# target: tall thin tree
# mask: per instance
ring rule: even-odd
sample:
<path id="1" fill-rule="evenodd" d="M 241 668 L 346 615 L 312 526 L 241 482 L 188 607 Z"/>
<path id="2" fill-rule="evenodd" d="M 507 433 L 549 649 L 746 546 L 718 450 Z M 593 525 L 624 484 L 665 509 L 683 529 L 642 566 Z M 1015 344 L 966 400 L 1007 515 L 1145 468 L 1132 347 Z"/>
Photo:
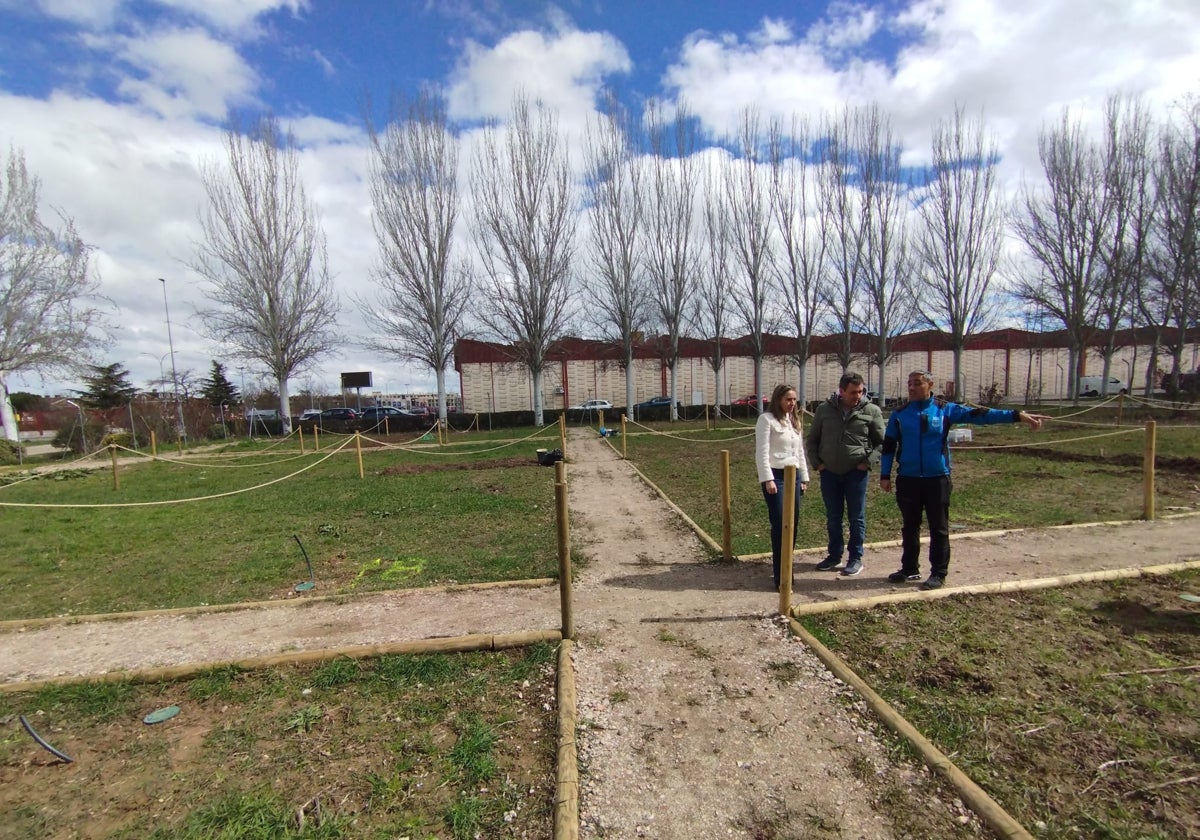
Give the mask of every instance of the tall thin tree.
<path id="1" fill-rule="evenodd" d="M 995 140 L 985 132 L 982 115 L 971 117 L 959 105 L 949 119 L 940 121 L 933 128 L 931 162 L 925 173 L 926 194 L 919 208 L 920 221 L 914 243 L 920 281 L 921 313 L 925 323 L 949 337 L 953 355 L 953 376 L 955 396 L 960 401 L 966 398 L 963 359 L 966 342 L 971 335 L 988 330 L 996 318 L 996 298 L 990 291 L 998 268 L 1005 228 L 1005 204 L 995 176 L 1000 154 Z"/>
<path id="2" fill-rule="evenodd" d="M 694 299 L 698 256 L 695 245 L 694 216 L 699 182 L 695 157 L 697 138 L 693 116 L 685 104 L 679 104 L 669 117 L 663 103 L 655 101 L 647 104 L 646 119 L 651 150 L 650 171 L 645 179 L 646 245 L 646 262 L 657 319 L 665 331 L 665 344 L 659 350 L 668 369 L 672 420 L 677 419 L 679 346 Z"/>
<path id="3" fill-rule="evenodd" d="M 336 346 L 333 330 L 338 311 L 327 264 L 325 241 L 315 205 L 309 200 L 300 177 L 298 147 L 292 134 L 282 132 L 277 119 L 266 115 L 244 127 L 232 117 L 224 135 L 226 161 L 202 163 L 201 173 L 209 204 L 199 220 L 204 237 L 190 266 L 208 282 L 204 292 L 210 306 L 198 314 L 210 338 L 229 347 L 235 357 L 264 366 L 276 382 L 285 433 L 291 430 L 288 385 L 289 377 L 309 367 Z"/>
<path id="4" fill-rule="evenodd" d="M 381 132 L 368 124 L 371 147 L 369 182 L 374 213 L 372 219 L 380 254 L 373 274 L 378 286 L 373 301 L 359 301 L 362 313 L 378 337 L 371 346 L 397 358 L 426 366 L 435 372 L 439 419 L 447 422 L 446 371 L 451 366 L 454 342 L 460 336 L 472 289 L 470 273 L 452 259 L 460 201 L 458 192 L 459 142 L 449 129 L 444 102 L 433 92 L 425 89 L 411 102 L 394 96 L 387 125 Z"/>
<path id="5" fill-rule="evenodd" d="M 827 294 L 828 216 L 817 211 L 815 189 L 819 168 L 828 164 L 812 156 L 817 143 L 810 118 L 793 115 L 788 123 L 778 120 L 772 123 L 770 134 L 771 198 L 780 244 L 780 253 L 775 274 L 795 343 L 793 357 L 799 368 L 798 393 L 806 396 L 808 366 L 813 336 L 822 318 Z"/>
<path id="6" fill-rule="evenodd" d="M 100 303 L 98 282 L 91 271 L 89 247 L 83 242 L 70 218 L 62 215 L 58 229 L 45 222 L 41 216 L 39 179 L 29 173 L 23 152 L 12 149 L 0 183 L 0 419 L 6 439 L 18 441 L 18 430 L 8 384 L 10 375 L 77 370 L 105 343 L 104 321 Z"/>
<path id="7" fill-rule="evenodd" d="M 565 141 L 559 134 L 556 114 L 541 103 L 531 103 L 526 95 L 515 95 L 509 123 L 502 128 L 494 123 L 484 131 L 472 163 L 471 184 L 476 206 L 474 236 L 484 274 L 484 294 L 476 315 L 494 334 L 510 342 L 518 361 L 532 378 L 534 425 L 544 425 L 542 377 L 552 343 L 561 336 L 567 321 L 578 204 Z"/>
<path id="8" fill-rule="evenodd" d="M 636 340 L 650 322 L 649 293 L 644 272 L 641 230 L 643 219 L 642 169 L 636 157 L 634 146 L 635 128 L 628 112 L 611 91 L 607 91 L 599 114 L 589 124 L 585 139 L 586 161 L 584 180 L 591 214 L 589 260 L 597 279 L 590 296 L 595 305 L 593 320 L 601 333 L 619 343 L 625 378 L 625 405 L 628 412 L 635 403 L 634 349 Z"/>
<path id="9" fill-rule="evenodd" d="M 1067 109 L 1055 126 L 1043 128 L 1039 135 L 1039 154 L 1046 183 L 1039 185 L 1025 184 L 1013 218 L 1013 229 L 1032 256 L 1038 271 L 1018 273 L 1013 282 L 1014 293 L 1025 302 L 1043 309 L 1063 325 L 1067 341 L 1069 365 L 1067 386 L 1074 400 L 1078 398 L 1077 380 L 1081 355 L 1094 335 L 1104 278 L 1103 244 L 1113 207 L 1105 188 L 1106 176 L 1102 153 Z"/>
<path id="10" fill-rule="evenodd" d="M 759 114 L 753 107 L 746 107 L 741 113 L 736 137 L 732 141 L 739 153 L 724 170 L 723 188 L 730 221 L 727 229 L 730 253 L 737 268 L 733 304 L 742 326 L 747 331 L 747 341 L 752 359 L 756 401 L 761 411 L 763 391 L 768 387 L 762 380 L 762 363 L 765 356 L 767 335 L 774 325 L 772 317 L 772 212 L 769 176 L 772 170 L 761 162 L 765 154 Z"/>

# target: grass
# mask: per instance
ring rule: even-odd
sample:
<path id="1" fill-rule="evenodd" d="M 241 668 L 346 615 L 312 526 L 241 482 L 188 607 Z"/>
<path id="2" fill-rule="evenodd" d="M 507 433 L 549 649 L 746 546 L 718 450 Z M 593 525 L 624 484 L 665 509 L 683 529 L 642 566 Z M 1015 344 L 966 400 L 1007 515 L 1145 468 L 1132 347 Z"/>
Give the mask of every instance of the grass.
<path id="1" fill-rule="evenodd" d="M 964 598 L 806 617 L 802 623 L 820 636 L 880 693 L 1027 828 L 1044 838 L 1185 838 L 1200 833 L 1200 800 L 1195 796 L 1200 766 L 1200 726 L 1194 714 L 1200 703 L 1200 684 L 1190 669 L 1200 658 L 1200 614 L 1177 595 L 1200 590 L 1200 571 L 1169 576 L 1074 586 L 1060 590 Z"/>
<path id="2" fill-rule="evenodd" d="M 973 445 L 952 448 L 954 492 L 950 516 L 954 531 L 972 531 L 1136 518 L 1142 516 L 1143 494 L 1141 464 L 1145 438 L 1139 427 L 1119 436 L 1058 444 L 1054 442 L 1108 432 L 1113 429 L 1052 425 L 1033 436 L 1024 426 L 975 427 Z M 727 424 L 721 431 L 705 432 L 702 427 L 662 424 L 658 427 L 688 440 L 645 433 L 627 437 L 628 457 L 702 528 L 719 541 L 722 528 L 720 516 L 720 450 L 730 450 L 733 550 L 738 556 L 770 551 L 769 530 L 754 465 L 752 428 Z M 1194 507 L 1199 502 L 1194 487 L 1200 472 L 1200 427 L 1158 426 L 1156 501 L 1159 512 L 1174 507 Z M 899 539 L 900 519 L 893 496 L 879 491 L 877 481 L 871 480 L 867 503 L 868 541 Z M 799 548 L 819 551 L 826 543 L 824 508 L 815 474 L 802 500 L 797 542 Z M 1018 444 L 1023 448 L 983 448 Z M 1103 423 L 1104 417 L 1089 420 Z"/>
<path id="3" fill-rule="evenodd" d="M 308 578 L 307 566 L 293 535 L 299 536 L 312 562 L 317 594 L 425 586 L 430 584 L 554 577 L 557 573 L 552 471 L 537 467 L 531 447 L 509 448 L 476 454 L 453 447 L 427 449 L 435 454 L 375 450 L 364 453 L 365 478 L 360 479 L 354 453 L 341 453 L 318 464 L 314 455 L 260 453 L 243 443 L 222 458 L 191 459 L 198 467 L 158 461 L 120 470 L 120 490 L 114 490 L 110 471 L 74 472 L 0 487 L 0 502 L 97 507 L 0 508 L 0 554 L 8 560 L 0 569 L 0 619 L 216 604 L 290 596 L 293 585 Z M 101 507 L 107 504 L 199 498 L 206 500 L 140 507 Z M 218 497 L 275 481 L 260 490 Z M 310 470 L 280 481 L 306 466 Z"/>
<path id="4" fill-rule="evenodd" d="M 543 644 L 506 652 L 401 656 L 254 672 L 220 669 L 183 681 L 132 686 L 93 684 L 0 697 L 0 839 L 67 835 L 86 823 L 90 837 L 130 840 L 137 838 L 410 838 L 551 837 L 556 721 L 543 702 L 553 695 L 554 645 Z M 25 735 L 15 717 L 27 715 L 45 738 L 77 761 L 61 765 Z M 173 703 L 183 708 L 179 716 L 155 727 L 141 724 L 146 712 Z"/>

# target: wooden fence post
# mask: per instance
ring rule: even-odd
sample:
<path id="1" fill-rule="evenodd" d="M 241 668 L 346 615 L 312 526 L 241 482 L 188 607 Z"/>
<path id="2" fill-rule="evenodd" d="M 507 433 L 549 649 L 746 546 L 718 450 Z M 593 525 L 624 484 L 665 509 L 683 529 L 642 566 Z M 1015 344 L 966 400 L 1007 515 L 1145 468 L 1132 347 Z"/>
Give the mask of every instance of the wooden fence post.
<path id="1" fill-rule="evenodd" d="M 156 432 L 152 429 L 150 432 L 150 438 L 152 457 L 153 460 L 157 460 Z"/>
<path id="2" fill-rule="evenodd" d="M 561 631 L 564 639 L 574 638 L 571 570 L 567 490 L 564 462 L 558 461 L 555 465 L 555 490 L 560 599 L 562 623 Z"/>
<path id="3" fill-rule="evenodd" d="M 113 484 L 113 490 L 119 490 L 119 483 L 117 457 L 117 447 L 111 443 L 108 448 L 110 452 L 112 466 Z"/>
<path id="4" fill-rule="evenodd" d="M 720 490 L 722 525 L 722 545 L 723 559 L 727 561 L 733 561 L 731 529 L 731 499 L 730 450 L 720 450 Z"/>
<path id="5" fill-rule="evenodd" d="M 794 518 L 796 502 L 796 466 L 790 465 L 784 469 L 784 482 L 782 504 L 782 525 L 779 600 L 779 613 L 784 616 L 789 615 L 792 590 L 791 585 L 793 558 L 793 545 L 795 534 Z"/>
<path id="6" fill-rule="evenodd" d="M 1147 420 L 1145 430 L 1144 457 L 1143 468 L 1144 490 L 1144 504 L 1143 517 L 1147 520 L 1155 520 L 1155 464 L 1156 442 L 1156 420 Z"/>
<path id="7" fill-rule="evenodd" d="M 305 447 L 304 437 L 303 432 L 303 427 L 298 424 L 297 429 L 300 446 L 300 450 L 302 455 L 306 454 Z"/>
<path id="8" fill-rule="evenodd" d="M 357 431 L 354 433 L 355 437 L 355 443 L 357 455 L 360 479 L 365 478 L 362 455 L 361 440 L 361 434 Z"/>

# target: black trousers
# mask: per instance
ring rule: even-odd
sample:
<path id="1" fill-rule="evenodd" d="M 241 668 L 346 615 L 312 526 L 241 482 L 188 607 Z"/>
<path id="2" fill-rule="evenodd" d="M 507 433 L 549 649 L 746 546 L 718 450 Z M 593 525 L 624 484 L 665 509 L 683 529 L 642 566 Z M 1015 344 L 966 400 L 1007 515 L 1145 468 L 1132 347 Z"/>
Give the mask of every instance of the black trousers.
<path id="1" fill-rule="evenodd" d="M 932 575 L 943 577 L 947 575 L 950 557 L 949 530 L 949 508 L 952 486 L 950 476 L 919 478 L 898 476 L 896 480 L 896 499 L 902 519 L 902 570 L 909 574 L 919 573 L 920 537 L 923 513 L 928 522 L 931 537 L 930 544 L 930 563 Z"/>

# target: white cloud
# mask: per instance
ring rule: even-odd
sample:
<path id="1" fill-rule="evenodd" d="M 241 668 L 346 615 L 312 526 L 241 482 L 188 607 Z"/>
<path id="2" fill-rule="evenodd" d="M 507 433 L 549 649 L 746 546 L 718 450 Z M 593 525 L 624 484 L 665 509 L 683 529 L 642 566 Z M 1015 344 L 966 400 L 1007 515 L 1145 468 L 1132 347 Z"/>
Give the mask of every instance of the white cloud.
<path id="1" fill-rule="evenodd" d="M 569 130 L 581 129 L 586 117 L 593 109 L 596 94 L 607 74 L 628 73 L 633 66 L 623 45 L 609 34 L 566 31 L 550 35 L 528 30 L 510 34 L 490 49 L 474 42 L 469 43 L 451 79 L 447 96 L 449 112 L 453 119 L 474 120 L 502 117 L 508 113 L 514 93 L 519 89 L 559 111 L 561 124 Z"/>
<path id="2" fill-rule="evenodd" d="M 309 0 L 158 0 L 161 5 L 190 15 L 226 32 L 242 34 L 247 37 L 257 34 L 256 25 L 262 17 L 278 11 L 286 11 L 298 16 L 310 6 Z"/>
<path id="3" fill-rule="evenodd" d="M 113 24 L 127 0 L 34 0 L 33 7 L 48 16 L 80 25 L 99 29 L 107 28 Z M 1 4 L 16 7 L 28 8 L 31 4 L 14 0 L 14 2 Z"/>
<path id="4" fill-rule="evenodd" d="M 675 94 L 689 102 L 712 132 L 727 132 L 745 104 L 756 104 L 766 116 L 821 112 L 849 103 L 877 101 L 892 114 L 899 134 L 912 151 L 927 146 L 932 123 L 950 115 L 956 102 L 972 110 L 983 108 L 990 128 L 997 133 L 1009 168 L 1036 167 L 1036 135 L 1044 120 L 1056 117 L 1065 106 L 1097 108 L 1106 94 L 1117 89 L 1142 94 L 1158 109 L 1189 91 L 1200 91 L 1200 4 L 1171 0 L 915 0 L 890 17 L 863 6 L 835 2 L 822 20 L 792 41 L 766 40 L 757 32 L 743 38 L 697 34 L 687 40 L 663 80 Z M 845 48 L 899 37 L 901 46 L 890 60 L 857 57 Z"/>
<path id="5" fill-rule="evenodd" d="M 95 49 L 110 53 L 122 66 L 135 72 L 119 80 L 118 89 L 122 96 L 166 117 L 191 116 L 222 118 L 230 107 L 254 103 L 261 80 L 255 70 L 248 65 L 231 45 L 213 38 L 204 30 L 196 27 L 160 30 L 135 36 L 115 35 L 84 37 L 85 43 Z"/>

